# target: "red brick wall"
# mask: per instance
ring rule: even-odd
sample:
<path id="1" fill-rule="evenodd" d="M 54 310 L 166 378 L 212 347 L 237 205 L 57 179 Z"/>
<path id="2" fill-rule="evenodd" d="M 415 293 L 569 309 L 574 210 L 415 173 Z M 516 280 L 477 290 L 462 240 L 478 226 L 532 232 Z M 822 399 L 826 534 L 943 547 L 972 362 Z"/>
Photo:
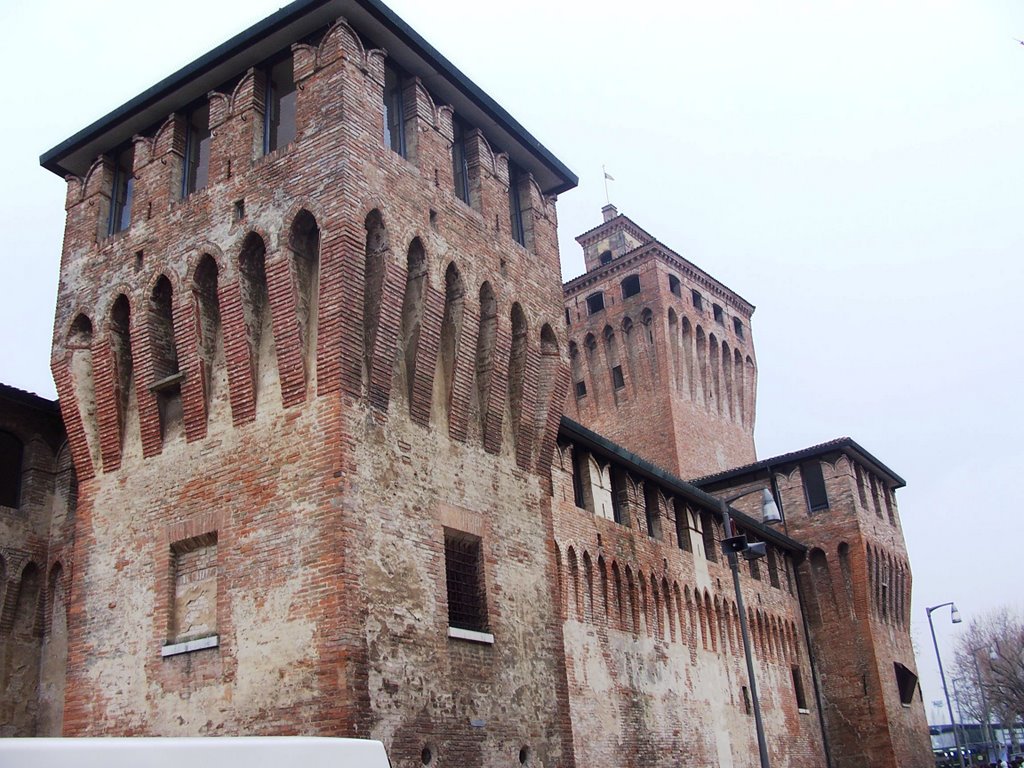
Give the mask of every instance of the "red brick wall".
<path id="1" fill-rule="evenodd" d="M 569 320 L 569 337 L 577 359 L 572 361 L 573 381 L 566 404 L 566 414 L 577 421 L 682 477 L 697 477 L 754 461 L 753 436 L 756 395 L 756 370 L 748 309 L 708 277 L 655 245 L 616 259 L 567 285 L 565 299 Z M 629 275 L 640 276 L 640 293 L 623 299 L 620 283 Z M 604 292 L 605 310 L 589 315 L 585 299 L 599 290 Z M 616 389 L 612 376 L 612 367 L 621 366 L 624 386 Z M 696 288 L 703 296 L 703 310 L 695 309 L 690 294 Z M 669 290 L 669 274 L 680 279 L 679 297 Z M 723 323 L 716 322 L 712 313 L 715 302 L 723 307 Z M 732 318 L 741 317 L 744 339 L 736 335 Z M 578 398 L 575 387 L 577 381 L 584 381 L 587 395 Z M 661 259 L 658 252 L 675 261 L 675 267 Z M 723 365 L 726 349 L 730 364 Z"/>
<path id="2" fill-rule="evenodd" d="M 699 530 L 690 530 L 689 552 L 679 548 L 672 504 L 659 500 L 661 541 L 648 535 L 642 490 L 630 485 L 626 502 L 628 526 L 606 519 L 574 505 L 571 446 L 563 447 L 553 472 L 553 508 L 574 743 L 579 764 L 643 766 L 707 765 L 754 766 L 759 764 L 753 716 L 745 709 L 743 687 L 748 685 L 731 573 L 722 556 L 710 562 Z M 756 677 L 772 766 L 820 766 L 824 764 L 819 717 L 811 692 L 810 672 L 797 601 L 783 572 L 776 588 L 762 570 L 762 580 L 753 579 L 744 564 L 740 580 L 749 617 Z M 808 695 L 809 712 L 798 711 L 792 675 L 793 666 L 798 668 Z"/>

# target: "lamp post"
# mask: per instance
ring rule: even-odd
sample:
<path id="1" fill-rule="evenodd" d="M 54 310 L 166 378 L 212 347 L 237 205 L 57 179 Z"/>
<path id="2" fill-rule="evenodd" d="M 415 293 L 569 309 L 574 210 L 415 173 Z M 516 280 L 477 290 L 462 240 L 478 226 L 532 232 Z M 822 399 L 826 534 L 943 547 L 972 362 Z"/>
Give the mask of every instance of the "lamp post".
<path id="1" fill-rule="evenodd" d="M 769 758 L 754 671 L 746 614 L 740 585 L 738 565 L 738 557 L 741 553 L 748 560 L 756 559 L 766 554 L 766 545 L 762 542 L 749 544 L 743 535 L 733 535 L 729 507 L 730 503 L 751 494 L 760 492 L 762 496 L 762 521 L 767 524 L 780 522 L 781 518 L 778 508 L 770 491 L 766 489 L 755 489 L 738 494 L 727 499 L 718 499 L 723 528 L 722 552 L 726 555 L 732 574 L 751 696 L 761 768 L 770 768 Z"/>
<path id="2" fill-rule="evenodd" d="M 951 703 L 932 620 L 932 612 L 936 610 L 947 606 L 951 606 L 951 622 L 956 624 L 962 621 L 958 610 L 953 602 L 948 602 L 926 608 L 931 634 L 938 664 L 952 730 L 961 768 L 966 768 L 963 752 L 956 729 Z"/>

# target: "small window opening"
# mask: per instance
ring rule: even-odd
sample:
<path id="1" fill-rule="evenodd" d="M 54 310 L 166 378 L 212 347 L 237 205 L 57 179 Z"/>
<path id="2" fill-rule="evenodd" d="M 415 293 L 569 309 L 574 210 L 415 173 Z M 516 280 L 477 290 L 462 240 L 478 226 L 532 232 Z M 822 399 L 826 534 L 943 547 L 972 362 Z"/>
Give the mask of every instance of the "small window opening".
<path id="1" fill-rule="evenodd" d="M 673 499 L 673 505 L 675 516 L 675 523 L 677 542 L 679 549 L 686 551 L 692 551 L 692 546 L 689 533 L 688 514 L 686 507 L 679 499 Z"/>
<path id="2" fill-rule="evenodd" d="M 701 516 L 702 537 L 706 559 L 712 562 L 718 562 L 718 549 L 715 534 L 715 527 L 714 518 L 710 513 L 704 512 Z"/>
<path id="3" fill-rule="evenodd" d="M 736 336 L 741 340 L 745 338 L 744 331 L 744 326 L 742 322 L 739 318 L 734 317 L 733 320 L 734 331 Z"/>
<path id="4" fill-rule="evenodd" d="M 209 104 L 204 103 L 191 110 L 186 116 L 186 133 L 185 152 L 181 194 L 183 198 L 194 192 L 205 188 L 208 184 L 210 156 L 211 134 L 209 123 Z"/>
<path id="5" fill-rule="evenodd" d="M 623 299 L 639 294 L 641 288 L 639 275 L 630 275 L 623 280 L 621 284 L 622 295 Z"/>
<path id="6" fill-rule="evenodd" d="M 670 292 L 678 297 L 681 297 L 681 287 L 680 280 L 676 276 L 672 275 L 668 275 L 668 280 Z"/>
<path id="7" fill-rule="evenodd" d="M 660 540 L 662 537 L 659 497 L 658 489 L 649 483 L 645 483 L 644 487 L 645 499 L 645 514 L 648 532 L 650 537 Z"/>
<path id="8" fill-rule="evenodd" d="M 612 369 L 612 375 L 613 385 L 616 390 L 624 388 L 624 381 L 623 372 L 621 366 L 614 366 Z"/>
<path id="9" fill-rule="evenodd" d="M 613 258 L 612 252 L 610 250 L 606 250 L 600 254 L 600 263 L 602 266 L 607 264 L 611 262 Z"/>
<path id="10" fill-rule="evenodd" d="M 808 709 L 807 703 L 799 667 L 794 665 L 791 670 L 794 692 L 798 710 L 805 711 Z"/>
<path id="11" fill-rule="evenodd" d="M 565 318 L 566 324 L 567 326 L 571 326 L 571 319 L 570 312 L 569 308 L 565 308 Z"/>
<path id="12" fill-rule="evenodd" d="M 585 382 L 581 380 L 575 383 L 575 392 L 578 399 L 583 397 L 587 395 L 587 390 Z"/>
<path id="13" fill-rule="evenodd" d="M 233 221 L 237 223 L 238 222 L 245 218 L 245 205 L 244 200 L 238 200 L 234 202 L 233 209 Z"/>
<path id="14" fill-rule="evenodd" d="M 587 297 L 586 302 L 588 310 L 588 314 L 593 315 L 602 311 L 605 309 L 603 294 L 603 292 L 597 292 Z"/>
<path id="15" fill-rule="evenodd" d="M 629 527 L 628 506 L 628 492 L 625 471 L 620 467 L 613 465 L 610 469 L 611 497 L 614 522 Z"/>
<path id="16" fill-rule="evenodd" d="M 525 247 L 526 243 L 522 206 L 520 194 L 522 175 L 517 165 L 509 162 L 509 187 L 508 191 L 509 197 L 510 229 L 513 239 L 519 244 Z"/>
<path id="17" fill-rule="evenodd" d="M 767 565 L 771 587 L 780 588 L 780 581 L 778 573 L 778 559 L 774 547 L 770 546 L 767 549 Z"/>
<path id="18" fill-rule="evenodd" d="M 691 299 L 693 307 L 698 310 L 703 310 L 703 300 L 701 294 L 695 290 L 691 290 Z"/>
<path id="19" fill-rule="evenodd" d="M 448 603 L 448 619 L 450 627 L 480 632 L 488 632 L 481 551 L 481 542 L 479 537 L 446 529 L 444 542 L 445 548 L 445 562 Z"/>
<path id="20" fill-rule="evenodd" d="M 918 678 L 916 674 L 899 662 L 894 662 L 894 666 L 896 678 L 901 704 L 908 707 L 912 705 L 918 682 Z"/>
<path id="21" fill-rule="evenodd" d="M 811 462 L 804 462 L 800 466 L 808 507 L 811 512 L 828 508 L 829 504 L 820 462 L 815 461 Z"/>
<path id="22" fill-rule="evenodd" d="M 721 306 L 713 303 L 713 315 L 716 322 L 720 324 L 724 324 L 724 312 Z"/>
<path id="23" fill-rule="evenodd" d="M 131 209 L 134 183 L 133 166 L 134 147 L 130 146 L 119 151 L 114 160 L 114 171 L 108 227 L 108 234 L 112 235 L 125 230 L 129 227 L 131 219 Z"/>
<path id="24" fill-rule="evenodd" d="M 745 714 L 751 714 L 751 702 L 749 692 L 747 686 L 742 686 L 742 694 L 744 709 Z"/>
<path id="25" fill-rule="evenodd" d="M 466 140 L 467 126 L 456 114 L 453 118 L 453 137 L 452 154 L 454 189 L 456 196 L 464 202 L 470 204 L 469 183 L 469 173 Z"/>
<path id="26" fill-rule="evenodd" d="M 15 435 L 0 431 L 0 506 L 18 509 L 20 505 L 23 457 L 23 444 Z"/>
<path id="27" fill-rule="evenodd" d="M 583 486 L 583 468 L 586 457 L 582 450 L 574 447 L 572 451 L 573 459 L 573 481 L 574 503 L 577 508 L 586 509 L 586 503 Z"/>
<path id="28" fill-rule="evenodd" d="M 403 157 L 407 157 L 404 108 L 402 89 L 403 76 L 395 66 L 389 62 L 385 65 L 385 82 L 383 95 L 384 103 L 384 137 L 385 145 L 389 146 L 391 150 Z"/>
<path id="29" fill-rule="evenodd" d="M 268 66 L 265 73 L 264 130 L 263 152 L 268 154 L 286 146 L 296 138 L 296 98 L 297 92 L 293 74 L 293 60 L 290 52 Z"/>

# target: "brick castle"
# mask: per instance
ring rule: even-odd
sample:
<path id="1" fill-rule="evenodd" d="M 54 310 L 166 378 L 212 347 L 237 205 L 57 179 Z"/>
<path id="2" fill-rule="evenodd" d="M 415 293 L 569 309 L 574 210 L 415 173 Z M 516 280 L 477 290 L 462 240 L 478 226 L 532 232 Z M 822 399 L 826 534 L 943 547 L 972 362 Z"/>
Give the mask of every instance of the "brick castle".
<path id="1" fill-rule="evenodd" d="M 381 738 L 396 766 L 755 766 L 759 762 L 738 605 L 722 540 L 739 533 L 764 546 L 765 557 L 741 562 L 740 581 L 771 765 L 926 768 L 932 761 L 909 631 L 910 571 L 894 497 L 903 480 L 849 437 L 764 461 L 753 451 L 757 370 L 749 303 L 607 205 L 601 224 L 579 237 L 588 271 L 561 287 L 555 200 L 578 180 L 553 154 L 378 0 L 297 0 L 43 155 L 42 165 L 67 180 L 67 217 L 51 356 L 60 404 L 0 386 L 0 731 L 5 735 L 154 735 L 305 734 Z M 758 500 L 766 488 L 783 512 L 779 526 L 761 523 Z M 740 495 L 725 531 L 718 502 Z"/>

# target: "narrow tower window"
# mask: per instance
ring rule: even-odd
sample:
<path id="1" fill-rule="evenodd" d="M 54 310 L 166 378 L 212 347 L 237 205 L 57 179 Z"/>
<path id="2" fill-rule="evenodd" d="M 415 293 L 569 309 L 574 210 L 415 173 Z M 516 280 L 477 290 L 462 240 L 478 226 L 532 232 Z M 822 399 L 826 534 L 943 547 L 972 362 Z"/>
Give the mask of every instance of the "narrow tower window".
<path id="1" fill-rule="evenodd" d="M 453 116 L 453 137 L 452 154 L 454 189 L 455 193 L 459 199 L 468 204 L 470 204 L 468 159 L 466 149 L 466 126 L 458 116 Z"/>
<path id="2" fill-rule="evenodd" d="M 207 186 L 209 173 L 211 133 L 209 125 L 209 104 L 202 104 L 189 112 L 186 119 L 186 136 L 183 179 L 182 180 L 182 197 L 186 197 L 190 194 Z"/>
<path id="3" fill-rule="evenodd" d="M 131 208 L 134 182 L 133 167 L 134 148 L 130 146 L 119 151 L 114 158 L 114 170 L 108 226 L 108 234 L 115 234 L 125 230 L 129 227 L 131 219 Z"/>
<path id="4" fill-rule="evenodd" d="M 385 83 L 383 96 L 384 102 L 384 141 L 392 150 L 403 157 L 407 157 L 404 107 L 402 93 L 402 75 L 396 67 L 389 62 L 385 66 Z"/>
<path id="5" fill-rule="evenodd" d="M 265 78 L 264 127 L 264 138 L 263 149 L 265 155 L 277 150 L 293 141 L 296 135 L 296 86 L 294 81 L 292 56 L 290 52 L 285 56 L 267 66 Z"/>

